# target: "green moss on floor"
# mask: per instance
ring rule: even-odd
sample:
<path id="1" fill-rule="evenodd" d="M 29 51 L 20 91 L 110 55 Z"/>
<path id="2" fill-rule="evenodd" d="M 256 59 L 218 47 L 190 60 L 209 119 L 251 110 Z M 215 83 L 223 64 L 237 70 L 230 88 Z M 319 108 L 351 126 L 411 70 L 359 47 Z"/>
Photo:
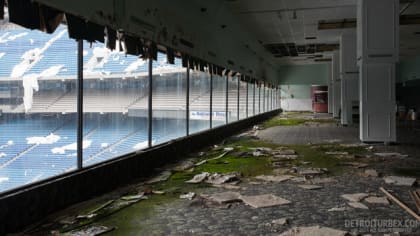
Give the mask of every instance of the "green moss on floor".
<path id="1" fill-rule="evenodd" d="M 278 126 L 295 126 L 303 124 L 308 120 L 302 119 L 292 118 L 286 119 L 282 119 L 274 118 L 263 123 L 263 127 L 266 128 Z"/>

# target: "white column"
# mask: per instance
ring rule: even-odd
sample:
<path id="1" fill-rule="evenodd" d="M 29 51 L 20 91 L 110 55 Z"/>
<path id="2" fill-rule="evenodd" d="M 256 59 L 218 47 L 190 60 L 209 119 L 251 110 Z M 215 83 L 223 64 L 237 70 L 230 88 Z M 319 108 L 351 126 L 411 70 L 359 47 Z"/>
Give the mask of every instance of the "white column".
<path id="1" fill-rule="evenodd" d="M 399 0 L 358 0 L 357 18 L 358 56 L 358 63 L 360 71 L 360 139 L 364 142 L 396 142 L 395 100 L 395 63 L 397 62 L 399 54 Z"/>
<path id="2" fill-rule="evenodd" d="M 328 98 L 328 113 L 331 114 L 333 113 L 333 89 L 332 72 L 332 63 L 331 63 L 329 64 L 328 65 Z"/>
<path id="3" fill-rule="evenodd" d="M 359 99 L 358 77 L 357 56 L 357 40 L 355 31 L 351 31 L 342 34 L 340 38 L 340 66 L 341 88 L 341 125 L 349 125 L 353 124 L 353 104 L 358 103 Z"/>
<path id="4" fill-rule="evenodd" d="M 332 100 L 333 108 L 333 116 L 334 118 L 338 118 L 340 117 L 341 103 L 341 84 L 339 72 L 340 59 L 338 50 L 332 54 L 332 70 L 333 90 L 333 98 L 332 96 L 333 102 Z"/>

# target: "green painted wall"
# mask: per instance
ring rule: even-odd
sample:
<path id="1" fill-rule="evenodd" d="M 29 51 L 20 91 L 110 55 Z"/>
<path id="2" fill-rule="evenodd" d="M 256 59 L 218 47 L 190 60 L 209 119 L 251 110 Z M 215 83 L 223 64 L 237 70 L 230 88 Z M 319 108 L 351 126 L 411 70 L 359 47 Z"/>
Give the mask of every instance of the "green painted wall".
<path id="1" fill-rule="evenodd" d="M 299 85 L 297 84 L 304 85 L 328 85 L 328 81 L 330 77 L 331 70 L 329 64 L 313 64 L 311 65 L 290 65 L 280 66 L 279 73 L 279 84 L 283 85 L 290 84 Z"/>
<path id="2" fill-rule="evenodd" d="M 310 92 L 311 86 L 309 85 L 281 85 L 280 87 L 281 91 L 281 95 L 282 99 L 310 99 Z"/>
<path id="3" fill-rule="evenodd" d="M 420 56 L 418 56 L 413 58 L 402 60 L 397 64 L 397 72 L 396 81 L 399 82 L 403 82 L 415 80 L 420 80 Z"/>

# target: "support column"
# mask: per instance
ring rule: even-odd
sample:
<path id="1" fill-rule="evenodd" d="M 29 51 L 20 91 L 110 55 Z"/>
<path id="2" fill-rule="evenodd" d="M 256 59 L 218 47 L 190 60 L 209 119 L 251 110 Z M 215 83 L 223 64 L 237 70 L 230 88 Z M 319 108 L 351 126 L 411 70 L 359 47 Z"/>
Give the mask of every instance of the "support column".
<path id="1" fill-rule="evenodd" d="M 151 147 L 152 145 L 152 138 L 153 132 L 152 128 L 153 122 L 153 108 L 152 104 L 153 88 L 153 60 L 151 57 L 147 60 L 149 60 L 148 79 L 149 88 L 148 89 L 148 147 Z"/>
<path id="2" fill-rule="evenodd" d="M 355 104 L 358 108 L 359 97 L 358 89 L 358 78 L 357 55 L 357 40 L 355 32 L 347 32 L 342 34 L 340 38 L 340 65 L 341 87 L 341 124 L 345 126 L 353 124 L 353 107 Z"/>
<path id="3" fill-rule="evenodd" d="M 245 80 L 246 82 L 246 114 L 245 118 L 248 118 L 248 113 L 249 97 L 249 93 L 248 95 L 249 91 L 249 81 Z"/>
<path id="4" fill-rule="evenodd" d="M 83 40 L 79 38 L 78 43 L 78 67 L 77 90 L 77 115 L 78 119 L 77 134 L 77 169 L 82 169 L 83 165 Z"/>
<path id="5" fill-rule="evenodd" d="M 358 23 L 357 28 L 358 46 L 357 55 L 360 74 L 359 86 L 360 100 L 360 139 L 364 142 L 383 142 L 387 143 L 396 141 L 395 90 L 395 65 L 398 60 L 399 54 L 399 0 L 358 0 L 357 11 Z"/>
<path id="6" fill-rule="evenodd" d="M 190 86 L 190 73 L 189 62 L 187 66 L 186 77 L 186 136 L 189 136 L 189 130 L 190 112 L 189 106 L 190 102 L 189 100 Z"/>
<path id="7" fill-rule="evenodd" d="M 333 108 L 333 116 L 334 118 L 338 118 L 340 117 L 341 107 L 341 83 L 339 73 L 339 67 L 340 63 L 339 52 L 337 51 L 333 53 L 332 60 L 332 70 L 333 90 L 333 102 L 332 100 Z"/>
<path id="8" fill-rule="evenodd" d="M 210 130 L 213 126 L 213 69 L 210 69 L 210 101 L 209 114 L 210 112 L 209 116 Z M 209 67 L 212 68 L 212 66 Z"/>
<path id="9" fill-rule="evenodd" d="M 333 86 L 333 82 L 330 77 L 328 84 L 328 113 L 331 114 L 333 113 L 333 96 L 334 98 L 333 91 L 334 91 Z M 331 71 L 330 73 L 332 73 Z"/>

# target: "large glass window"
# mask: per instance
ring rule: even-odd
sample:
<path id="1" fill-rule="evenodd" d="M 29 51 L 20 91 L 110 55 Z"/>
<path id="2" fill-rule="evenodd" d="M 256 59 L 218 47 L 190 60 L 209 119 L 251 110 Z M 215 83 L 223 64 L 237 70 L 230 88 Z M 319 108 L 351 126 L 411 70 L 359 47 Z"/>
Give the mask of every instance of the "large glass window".
<path id="1" fill-rule="evenodd" d="M 32 31 L 10 26 L 10 29 L 0 32 L 0 100 L 0 192 L 8 190 L 28 184 L 69 171 L 75 168 L 77 161 L 74 148 L 69 149 L 66 153 L 59 152 L 57 148 L 76 143 L 76 121 L 75 117 L 76 97 L 74 92 L 75 84 L 74 68 L 77 57 L 77 49 L 74 40 L 70 40 L 67 35 L 66 27 L 59 27 L 54 34 L 50 35 L 37 31 Z M 63 99 L 67 100 L 65 104 L 60 105 Z M 56 48 L 62 48 L 59 52 Z"/>
<path id="2" fill-rule="evenodd" d="M 88 47 L 85 43 L 83 74 L 84 74 L 83 107 L 83 166 L 85 166 L 93 164 L 147 147 L 147 114 L 148 82 L 147 77 L 148 65 L 148 61 L 142 59 L 117 50 L 113 51 L 106 48 L 104 44 L 98 43 Z M 67 147 L 63 146 L 63 152 L 65 152 Z"/>
<path id="3" fill-rule="evenodd" d="M 239 80 L 238 76 L 229 76 L 228 79 L 228 123 L 239 120 L 238 119 L 237 115 L 238 107 L 238 80 Z"/>
<path id="4" fill-rule="evenodd" d="M 190 122 L 189 120 L 190 130 L 189 128 L 191 134 L 197 132 L 209 129 L 210 125 L 210 107 L 209 109 L 210 101 L 210 75 L 209 73 L 196 70 L 190 70 L 190 94 L 189 98 L 190 110 Z"/>
<path id="5" fill-rule="evenodd" d="M 222 125 L 226 123 L 226 76 L 213 75 L 213 109 L 212 107 L 213 113 L 212 119 L 213 121 L 213 127 L 216 127 Z"/>
<path id="6" fill-rule="evenodd" d="M 154 145 L 168 141 L 186 135 L 186 68 L 182 67 L 180 58 L 175 59 L 175 65 L 166 64 L 166 55 L 158 53 L 158 61 L 153 61 L 153 75 L 152 106 L 153 108 L 152 145 Z"/>
<path id="7" fill-rule="evenodd" d="M 239 93 L 240 91 L 239 102 L 240 107 L 239 110 L 239 119 L 244 119 L 246 118 L 247 110 L 247 83 L 244 81 L 240 81 L 240 86 Z"/>
<path id="8" fill-rule="evenodd" d="M 51 35 L 19 28 L 0 31 L 0 192 L 1 192 L 77 169 L 77 135 L 78 125 L 77 102 L 78 94 L 77 85 L 77 44 L 73 39 L 69 39 L 66 26 L 61 26 Z M 175 59 L 175 65 L 168 64 L 166 55 L 158 53 L 158 58 L 152 62 L 152 84 L 149 83 L 149 61 L 136 56 L 128 55 L 121 51 L 124 47 L 116 46 L 117 50 L 112 51 L 106 48 L 104 44 L 84 42 L 83 55 L 83 118 L 82 137 L 83 167 L 121 156 L 149 146 L 150 137 L 152 146 L 187 135 L 187 69 L 182 67 L 181 59 Z M 212 94 L 210 94 L 210 75 L 207 71 L 189 70 L 189 80 L 188 121 L 190 134 L 210 129 L 210 97 L 212 97 L 212 125 L 215 127 L 244 118 L 249 117 L 270 109 L 271 94 L 263 87 L 250 84 L 240 80 L 240 75 L 226 76 L 213 75 Z M 149 97 L 152 101 L 152 119 L 149 120 Z M 149 125 L 150 120 L 152 134 L 149 138 Z"/>
<path id="9" fill-rule="evenodd" d="M 250 117 L 254 115 L 254 84 L 248 82 L 248 117 Z"/>

